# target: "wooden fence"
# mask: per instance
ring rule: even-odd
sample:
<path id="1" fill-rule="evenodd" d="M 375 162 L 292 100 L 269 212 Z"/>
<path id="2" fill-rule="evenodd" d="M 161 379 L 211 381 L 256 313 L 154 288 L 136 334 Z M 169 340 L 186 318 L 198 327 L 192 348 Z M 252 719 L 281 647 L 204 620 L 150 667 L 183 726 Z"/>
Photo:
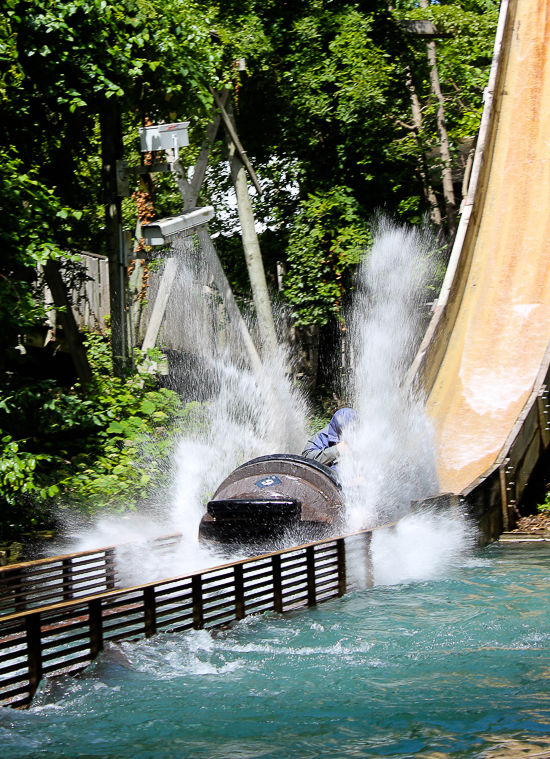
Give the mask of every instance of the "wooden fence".
<path id="1" fill-rule="evenodd" d="M 121 544 L 114 546 L 63 555 L 0 567 L 0 623 L 4 616 L 38 607 L 71 600 L 75 598 L 93 595 L 118 588 L 122 586 L 118 560 L 136 544 Z M 169 535 L 147 542 L 148 549 L 155 553 L 171 548 L 181 539 L 181 533 Z"/>
<path id="2" fill-rule="evenodd" d="M 21 707 L 29 705 L 42 678 L 78 672 L 90 664 L 108 642 L 151 636 L 161 630 L 174 632 L 220 626 L 254 613 L 270 610 L 279 613 L 316 604 L 342 595 L 355 585 L 349 576 L 349 566 L 360 567 L 364 585 L 370 584 L 370 541 L 373 530 L 369 530 L 263 555 L 174 578 L 123 589 L 113 590 L 11 614 L 0 619 L 0 705 Z"/>

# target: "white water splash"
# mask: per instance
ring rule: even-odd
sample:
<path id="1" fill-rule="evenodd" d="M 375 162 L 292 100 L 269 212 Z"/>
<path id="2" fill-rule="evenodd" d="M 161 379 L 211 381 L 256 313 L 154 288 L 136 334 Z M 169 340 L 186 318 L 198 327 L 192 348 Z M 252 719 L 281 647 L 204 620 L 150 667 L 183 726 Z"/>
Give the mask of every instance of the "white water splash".
<path id="1" fill-rule="evenodd" d="M 403 381 L 421 337 L 421 329 L 425 325 L 427 285 L 432 276 L 435 261 L 433 236 L 427 231 L 397 225 L 381 217 L 369 257 L 359 270 L 355 297 L 349 320 L 355 367 L 349 392 L 360 421 L 343 436 L 349 448 L 341 463 L 349 530 L 356 530 L 393 520 L 408 512 L 411 501 L 438 493 L 435 443 L 430 423 L 425 414 L 422 399 L 403 388 Z"/>
<path id="2" fill-rule="evenodd" d="M 440 512 L 426 510 L 418 513 L 409 514 L 402 518 L 394 528 L 384 528 L 374 532 L 371 547 L 374 585 L 391 585 L 414 581 L 438 579 L 450 568 L 459 564 L 466 553 L 474 547 L 476 536 L 476 529 L 460 510 Z"/>
<path id="3" fill-rule="evenodd" d="M 425 320 L 426 285 L 433 273 L 433 238 L 425 231 L 400 227 L 382 219 L 369 257 L 358 273 L 358 287 L 349 321 L 356 367 L 350 394 L 361 421 L 344 436 L 350 448 L 340 464 L 347 510 L 348 529 L 352 531 L 404 517 L 395 531 L 377 531 L 372 544 L 375 583 L 382 584 L 430 578 L 450 564 L 471 544 L 471 530 L 462 515 L 415 514 L 407 516 L 411 501 L 438 493 L 435 444 L 430 424 L 425 415 L 422 399 L 403 389 L 403 380 L 420 339 Z M 219 302 L 203 298 L 204 282 L 211 282 L 196 260 L 181 264 L 175 297 L 187 304 L 178 311 L 180 331 L 209 332 L 209 339 L 201 342 L 201 361 L 198 371 L 192 371 L 189 364 L 180 364 L 174 382 L 190 386 L 194 398 L 199 391 L 205 399 L 195 419 L 180 429 L 171 488 L 161 493 L 148 517 L 139 514 L 100 519 L 79 541 L 78 550 L 122 543 L 134 543 L 123 551 L 122 572 L 127 584 L 168 577 L 221 563 L 227 558 L 198 543 L 198 529 L 206 504 L 223 479 L 237 466 L 257 456 L 280 452 L 299 453 L 308 434 L 305 400 L 289 380 L 284 352 L 270 358 L 266 371 L 255 374 L 246 366 L 233 325 L 224 321 L 220 332 Z M 172 550 L 153 551 L 145 541 L 172 532 L 181 532 L 184 539 Z"/>
<path id="4" fill-rule="evenodd" d="M 249 368 L 236 325 L 231 323 L 216 291 L 207 265 L 193 246 L 186 242 L 179 245 L 179 270 L 172 289 L 172 311 L 166 315 L 178 325 L 167 334 L 172 349 L 179 348 L 177 364 L 172 368 L 170 382 L 185 398 L 202 400 L 182 422 L 180 430 L 176 432 L 176 452 L 171 470 L 167 475 L 172 485 L 160 490 L 143 511 L 116 516 L 101 516 L 90 528 L 78 530 L 78 537 L 69 550 L 89 550 L 109 545 L 128 544 L 119 554 L 117 561 L 123 584 L 133 584 L 176 575 L 218 564 L 227 559 L 218 552 L 198 542 L 199 523 L 205 511 L 206 504 L 225 477 L 241 464 L 258 456 L 279 453 L 300 453 L 309 433 L 307 422 L 307 405 L 303 394 L 291 381 L 288 371 L 288 357 L 283 348 L 263 362 L 264 368 L 254 372 Z M 171 549 L 153 550 L 148 541 L 171 533 L 182 533 L 182 540 Z"/>

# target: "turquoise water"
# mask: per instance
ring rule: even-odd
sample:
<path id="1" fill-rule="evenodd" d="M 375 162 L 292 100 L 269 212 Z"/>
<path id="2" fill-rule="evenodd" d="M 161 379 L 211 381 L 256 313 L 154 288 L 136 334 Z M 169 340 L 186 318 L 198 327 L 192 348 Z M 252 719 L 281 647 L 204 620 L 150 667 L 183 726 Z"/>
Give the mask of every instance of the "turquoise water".
<path id="1" fill-rule="evenodd" d="M 344 757 L 487 757 L 550 756 L 550 618 L 548 607 L 550 584 L 550 550 L 543 546 L 491 547 L 475 554 L 438 580 L 369 589 L 284 618 L 273 615 L 254 616 L 224 631 L 158 635 L 152 640 L 112 647 L 80 677 L 63 679 L 45 685 L 29 711 L 0 711 L 0 753 L 3 759 L 34 757 L 174 758 L 221 759 Z"/>

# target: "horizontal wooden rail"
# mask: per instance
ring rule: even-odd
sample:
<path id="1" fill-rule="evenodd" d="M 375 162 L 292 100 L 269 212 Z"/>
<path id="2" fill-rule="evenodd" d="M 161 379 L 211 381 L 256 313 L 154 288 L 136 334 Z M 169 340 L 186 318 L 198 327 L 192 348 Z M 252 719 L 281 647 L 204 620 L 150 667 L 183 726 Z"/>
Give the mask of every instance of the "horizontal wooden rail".
<path id="1" fill-rule="evenodd" d="M 156 552 L 172 547 L 181 539 L 181 532 L 153 540 L 143 544 L 130 543 L 62 555 L 11 565 L 0 567 L 0 620 L 6 616 L 33 608 L 38 608 L 55 603 L 68 601 L 78 597 L 88 597 L 101 592 L 123 587 L 117 568 L 117 559 L 136 546 L 146 545 Z"/>
<path id="2" fill-rule="evenodd" d="M 80 597 L 7 615 L 0 619 L 0 705 L 22 707 L 30 703 L 43 677 L 78 672 L 90 664 L 109 642 L 151 636 L 161 630 L 174 632 L 220 626 L 262 611 L 284 612 L 313 605 L 340 596 L 354 587 L 351 577 L 359 572 L 369 585 L 372 577 L 370 550 L 372 530 L 366 530 L 229 563 L 186 575 L 127 588 L 107 590 L 85 598 Z M 394 523 L 373 529 L 394 527 Z"/>

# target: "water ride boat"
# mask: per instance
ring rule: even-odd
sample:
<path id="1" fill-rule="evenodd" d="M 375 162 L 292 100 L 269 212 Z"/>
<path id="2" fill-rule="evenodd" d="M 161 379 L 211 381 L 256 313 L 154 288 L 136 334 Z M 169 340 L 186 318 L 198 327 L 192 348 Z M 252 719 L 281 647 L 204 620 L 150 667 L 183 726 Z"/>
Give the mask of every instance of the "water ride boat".
<path id="1" fill-rule="evenodd" d="M 291 533 L 297 534 L 303 542 L 321 539 L 335 533 L 342 524 L 344 509 L 340 483 L 334 470 L 305 457 L 289 454 L 278 454 L 256 458 L 243 464 L 236 469 L 221 483 L 207 506 L 207 511 L 200 522 L 198 539 L 217 543 L 246 543 L 277 539 Z"/>

